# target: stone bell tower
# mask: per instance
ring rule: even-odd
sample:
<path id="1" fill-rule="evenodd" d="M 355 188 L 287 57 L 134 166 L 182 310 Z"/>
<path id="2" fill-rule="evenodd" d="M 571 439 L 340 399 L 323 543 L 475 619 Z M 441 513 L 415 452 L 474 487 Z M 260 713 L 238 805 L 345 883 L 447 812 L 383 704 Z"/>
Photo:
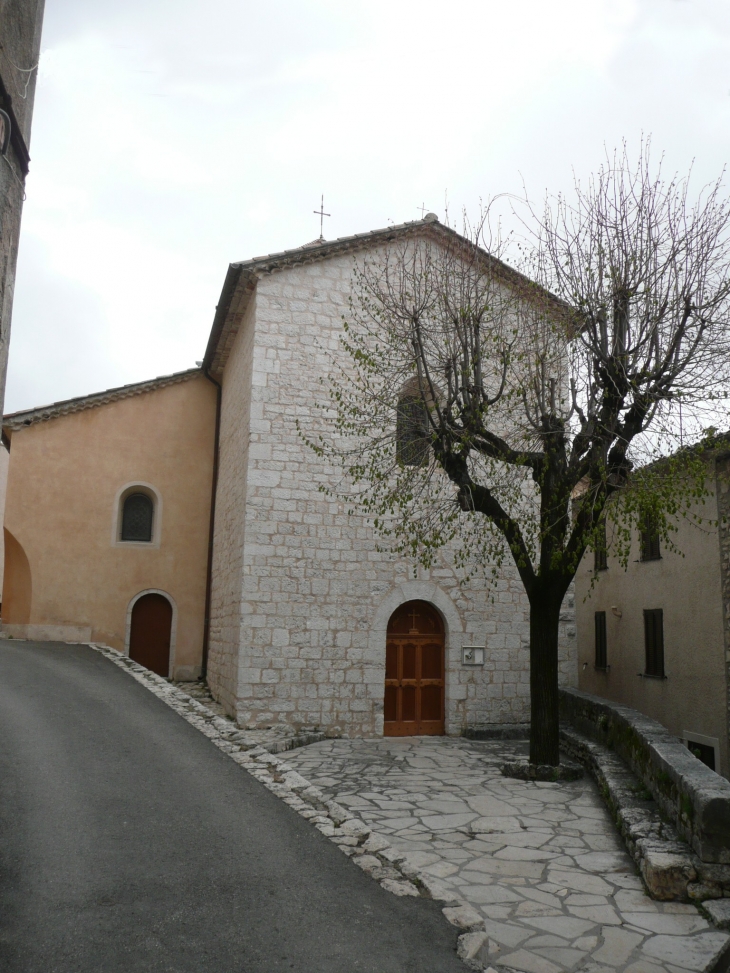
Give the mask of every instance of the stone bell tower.
<path id="1" fill-rule="evenodd" d="M 0 415 L 3 410 L 15 275 L 23 200 L 25 196 L 25 181 L 29 165 L 29 145 L 45 0 L 0 0 Z"/>

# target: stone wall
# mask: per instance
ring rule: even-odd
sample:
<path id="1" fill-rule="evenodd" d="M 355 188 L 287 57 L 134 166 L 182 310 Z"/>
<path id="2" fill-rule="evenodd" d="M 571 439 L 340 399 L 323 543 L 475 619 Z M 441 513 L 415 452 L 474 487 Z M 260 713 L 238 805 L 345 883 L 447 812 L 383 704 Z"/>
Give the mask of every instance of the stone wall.
<path id="1" fill-rule="evenodd" d="M 338 353 L 342 322 L 351 292 L 352 256 L 339 256 L 283 269 L 258 280 L 256 298 L 256 339 L 252 362 L 250 444 L 247 471 L 242 450 L 222 460 L 232 468 L 221 481 L 219 505 L 233 511 L 232 481 L 246 479 L 245 547 L 242 580 L 237 716 L 242 725 L 288 722 L 300 727 L 321 727 L 332 734 L 369 735 L 382 733 L 386 626 L 391 613 L 406 600 L 425 599 L 439 608 L 446 625 L 446 729 L 457 734 L 469 725 L 524 723 L 529 717 L 528 603 L 515 569 L 506 566 L 493 586 L 479 578 L 462 587 L 448 548 L 432 571 L 414 570 L 412 564 L 377 550 L 376 539 L 362 515 L 348 516 L 344 504 L 322 495 L 319 486 L 332 486 L 338 475 L 308 448 L 297 433 L 296 419 L 310 435 L 320 422 L 315 405 L 326 400 L 320 378 L 331 368 L 330 353 Z M 565 684 L 576 684 L 573 596 L 569 595 L 561 623 L 561 678 Z M 219 656 L 234 649 L 230 638 L 211 646 L 212 689 L 223 699 L 229 698 L 231 664 Z M 242 404 L 246 396 L 243 371 L 234 379 L 231 360 L 224 375 L 224 401 Z M 486 645 L 486 665 L 476 668 L 461 666 L 462 644 Z M 219 520 L 215 538 L 235 528 Z M 220 548 L 216 551 L 216 572 L 227 557 Z M 233 555 L 233 533 L 227 549 Z"/>
<path id="2" fill-rule="evenodd" d="M 723 665 L 725 676 L 725 727 L 726 737 L 730 739 L 730 454 L 724 453 L 716 458 L 715 469 L 715 492 L 717 507 L 720 567 L 723 642 L 720 650 L 724 654 Z"/>
<path id="3" fill-rule="evenodd" d="M 703 862 L 730 864 L 730 783 L 712 771 L 691 754 L 687 748 L 662 725 L 635 710 L 574 689 L 563 689 L 561 693 L 561 716 L 581 733 L 611 749 L 622 758 L 652 794 L 663 814 L 674 824 L 680 837 L 684 839 Z"/>
<path id="4" fill-rule="evenodd" d="M 222 384 L 218 483 L 216 501 L 207 679 L 210 689 L 231 715 L 235 715 L 241 630 L 241 600 L 244 535 L 250 436 L 253 428 L 260 434 L 260 408 L 251 404 L 252 367 L 254 348 L 256 301 L 255 294 L 247 309 L 229 358 Z"/>

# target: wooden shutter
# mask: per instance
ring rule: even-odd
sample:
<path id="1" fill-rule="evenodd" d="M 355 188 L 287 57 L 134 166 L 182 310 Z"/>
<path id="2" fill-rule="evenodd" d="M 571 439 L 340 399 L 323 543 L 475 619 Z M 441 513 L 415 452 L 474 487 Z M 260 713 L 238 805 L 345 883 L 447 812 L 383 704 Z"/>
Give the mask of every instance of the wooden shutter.
<path id="1" fill-rule="evenodd" d="M 607 646 L 606 623 L 606 615 L 605 611 L 597 611 L 595 614 L 595 667 L 599 669 L 606 669 L 607 665 Z"/>
<path id="2" fill-rule="evenodd" d="M 661 557 L 659 532 L 652 518 L 648 517 L 645 521 L 645 525 L 641 532 L 641 561 L 658 559 Z"/>
<path id="3" fill-rule="evenodd" d="M 645 666 L 645 675 L 664 679 L 663 610 L 662 609 L 644 610 L 645 648 L 646 659 Z"/>

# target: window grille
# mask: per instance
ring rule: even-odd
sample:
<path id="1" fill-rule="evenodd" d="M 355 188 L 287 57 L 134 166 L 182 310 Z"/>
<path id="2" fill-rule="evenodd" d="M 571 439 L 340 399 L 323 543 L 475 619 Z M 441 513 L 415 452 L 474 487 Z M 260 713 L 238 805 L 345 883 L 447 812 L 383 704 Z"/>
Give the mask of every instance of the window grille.
<path id="1" fill-rule="evenodd" d="M 397 410 L 396 443 L 396 454 L 398 462 L 405 466 L 425 466 L 428 461 L 428 452 L 430 443 L 428 413 L 424 401 L 419 396 L 405 396 L 399 400 Z"/>
<path id="2" fill-rule="evenodd" d="M 140 493 L 133 493 L 124 500 L 122 515 L 121 541 L 149 542 L 152 540 L 153 512 L 153 503 L 148 495 Z"/>
<path id="3" fill-rule="evenodd" d="M 645 652 L 645 675 L 664 679 L 663 609 L 654 609 L 652 610 L 644 610 Z"/>
<path id="4" fill-rule="evenodd" d="M 598 669 L 607 669 L 607 642 L 606 615 L 606 611 L 597 611 L 595 614 L 595 667 Z"/>

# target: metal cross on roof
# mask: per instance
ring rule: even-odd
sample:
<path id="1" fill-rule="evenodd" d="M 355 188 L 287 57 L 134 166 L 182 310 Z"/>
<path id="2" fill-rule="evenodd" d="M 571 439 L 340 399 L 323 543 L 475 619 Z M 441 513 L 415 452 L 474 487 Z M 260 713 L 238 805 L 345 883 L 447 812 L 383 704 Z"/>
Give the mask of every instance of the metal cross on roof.
<path id="1" fill-rule="evenodd" d="M 320 240 L 324 240 L 323 233 L 323 218 L 326 216 L 330 217 L 332 215 L 324 212 L 323 207 L 323 194 L 321 200 L 320 211 L 313 211 L 316 215 L 320 215 Z"/>
<path id="2" fill-rule="evenodd" d="M 421 211 L 421 218 L 423 219 L 424 215 L 427 210 L 427 207 L 425 207 L 425 203 L 420 206 L 421 207 L 415 207 Z"/>

